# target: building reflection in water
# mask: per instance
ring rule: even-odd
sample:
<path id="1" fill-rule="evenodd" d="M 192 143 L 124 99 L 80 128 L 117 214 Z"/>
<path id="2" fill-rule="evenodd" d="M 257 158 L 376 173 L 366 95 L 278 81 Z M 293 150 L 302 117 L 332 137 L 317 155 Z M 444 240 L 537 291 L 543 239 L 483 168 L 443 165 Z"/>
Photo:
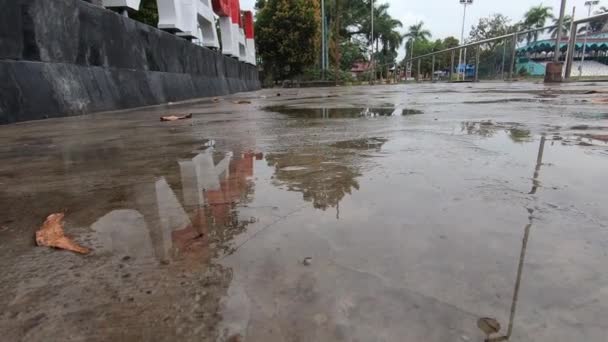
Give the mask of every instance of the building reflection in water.
<path id="1" fill-rule="evenodd" d="M 200 261 L 208 260 L 214 253 L 208 246 L 215 245 L 215 250 L 225 253 L 231 253 L 230 241 L 238 234 L 244 231 L 250 220 L 241 220 L 236 210 L 237 206 L 250 200 L 254 190 L 252 178 L 254 159 L 262 159 L 263 155 L 250 153 L 218 154 L 209 149 L 190 159 L 179 161 L 179 181 L 182 187 L 170 185 L 165 176 L 134 186 L 133 197 L 134 208 L 114 210 L 97 220 L 92 226 L 102 243 L 101 250 L 109 251 L 116 255 L 127 255 L 144 259 L 154 258 L 160 261 L 167 261 L 173 258 L 195 258 Z M 176 192 L 181 193 L 181 202 Z"/>

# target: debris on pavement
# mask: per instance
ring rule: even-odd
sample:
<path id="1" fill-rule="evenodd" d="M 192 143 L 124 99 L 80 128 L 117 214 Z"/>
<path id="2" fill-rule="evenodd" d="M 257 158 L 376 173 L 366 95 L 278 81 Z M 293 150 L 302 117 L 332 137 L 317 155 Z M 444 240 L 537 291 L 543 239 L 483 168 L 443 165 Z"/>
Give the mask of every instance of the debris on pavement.
<path id="1" fill-rule="evenodd" d="M 63 224 L 64 213 L 55 213 L 48 216 L 40 229 L 36 233 L 36 244 L 39 246 L 45 246 L 63 249 L 83 254 L 87 254 L 91 251 L 88 248 L 80 246 L 65 235 L 64 232 Z"/>
<path id="2" fill-rule="evenodd" d="M 608 98 L 595 98 L 594 100 L 593 98 L 591 102 L 595 104 L 608 104 Z"/>
<path id="3" fill-rule="evenodd" d="M 303 259 L 302 264 L 306 266 L 310 266 L 312 263 L 312 257 L 307 257 Z"/>
<path id="4" fill-rule="evenodd" d="M 233 102 L 236 104 L 251 104 L 251 101 L 247 100 L 239 100 L 237 101 Z"/>
<path id="5" fill-rule="evenodd" d="M 214 97 L 212 100 L 212 102 L 218 102 L 221 100 L 217 97 Z"/>
<path id="6" fill-rule="evenodd" d="M 500 331 L 501 327 L 500 323 L 496 320 L 497 319 L 486 317 L 481 317 L 483 318 L 479 318 L 477 322 L 477 326 L 487 335 L 495 334 L 496 333 Z"/>
<path id="7" fill-rule="evenodd" d="M 173 121 L 187 119 L 193 118 L 191 112 L 190 114 L 178 116 L 175 115 L 165 116 L 160 117 L 160 121 Z"/>

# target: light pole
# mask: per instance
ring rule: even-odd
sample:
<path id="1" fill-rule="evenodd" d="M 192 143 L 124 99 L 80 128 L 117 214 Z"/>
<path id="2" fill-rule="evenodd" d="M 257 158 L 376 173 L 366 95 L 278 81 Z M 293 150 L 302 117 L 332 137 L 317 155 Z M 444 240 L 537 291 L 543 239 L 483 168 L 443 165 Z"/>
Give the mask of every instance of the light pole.
<path id="1" fill-rule="evenodd" d="M 583 66 L 584 61 L 585 59 L 585 55 L 587 40 L 588 33 L 590 28 L 590 24 L 591 23 L 587 22 L 585 31 L 584 42 L 582 52 L 581 62 L 579 68 L 579 77 L 582 76 Z M 584 6 L 588 7 L 588 17 L 591 16 L 593 6 L 597 5 L 599 4 L 599 0 L 594 0 L 590 1 L 585 1 Z M 576 34 L 574 33 L 570 32 L 572 33 L 570 34 Z"/>
<path id="2" fill-rule="evenodd" d="M 560 12 L 558 21 L 556 39 L 555 49 L 554 60 L 555 63 L 558 63 L 559 61 L 560 48 L 562 35 L 563 25 L 565 10 L 566 0 L 561 0 Z"/>
<path id="3" fill-rule="evenodd" d="M 321 18 L 322 30 L 321 53 L 321 77 L 323 81 L 325 78 L 325 68 L 326 64 L 325 57 L 326 57 L 325 52 L 325 43 L 326 45 L 325 36 L 325 1 L 321 0 Z"/>
<path id="4" fill-rule="evenodd" d="M 461 32 L 461 36 L 460 45 L 464 45 L 464 35 L 466 16 L 466 11 L 467 5 L 471 5 L 473 2 L 473 0 L 459 0 L 460 4 L 462 4 L 464 8 L 463 12 L 463 16 Z M 459 61 L 458 66 L 459 70 L 458 75 L 460 80 L 460 67 L 462 59 L 462 49 L 460 49 L 459 52 Z M 466 64 L 462 75 L 462 80 L 464 81 L 465 80 L 466 70 Z M 465 64 L 466 62 L 466 48 L 464 54 Z"/>
<path id="5" fill-rule="evenodd" d="M 374 0 L 370 0 L 371 14 L 371 37 L 370 41 L 371 47 L 371 54 L 370 58 L 372 75 L 370 75 L 370 81 L 372 84 L 375 79 L 375 75 L 374 56 Z"/>

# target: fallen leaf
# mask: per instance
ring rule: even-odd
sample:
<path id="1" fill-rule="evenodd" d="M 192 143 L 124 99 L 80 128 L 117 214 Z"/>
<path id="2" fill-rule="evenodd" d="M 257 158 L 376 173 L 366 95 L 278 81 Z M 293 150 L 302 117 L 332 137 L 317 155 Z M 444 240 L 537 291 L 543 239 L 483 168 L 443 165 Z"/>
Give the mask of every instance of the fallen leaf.
<path id="1" fill-rule="evenodd" d="M 179 120 L 188 119 L 192 118 L 192 114 L 186 114 L 188 115 L 176 116 L 177 115 L 164 116 L 160 117 L 160 121 L 174 121 Z"/>
<path id="2" fill-rule="evenodd" d="M 608 98 L 596 98 L 591 100 L 592 103 L 600 104 L 604 104 L 608 103 Z"/>
<path id="3" fill-rule="evenodd" d="M 239 100 L 237 101 L 233 102 L 236 104 L 251 104 L 251 101 L 247 100 Z"/>
<path id="4" fill-rule="evenodd" d="M 482 317 L 483 318 L 479 318 L 477 322 L 477 326 L 487 335 L 493 334 L 499 332 L 501 328 L 501 326 L 499 322 L 495 319 L 494 318 Z"/>
<path id="5" fill-rule="evenodd" d="M 312 263 L 312 257 L 307 257 L 303 259 L 302 263 L 306 266 L 310 266 Z"/>
<path id="6" fill-rule="evenodd" d="M 603 142 L 608 142 L 608 135 L 591 135 L 591 138 L 596 140 L 605 141 Z"/>
<path id="7" fill-rule="evenodd" d="M 220 101 L 219 98 L 215 97 L 212 99 L 212 102 L 219 102 Z"/>
<path id="8" fill-rule="evenodd" d="M 83 254 L 88 254 L 90 250 L 77 244 L 68 237 L 64 235 L 63 221 L 64 215 L 63 213 L 56 213 L 48 216 L 40 229 L 36 233 L 36 242 L 38 246 L 45 246 L 63 249 Z"/>

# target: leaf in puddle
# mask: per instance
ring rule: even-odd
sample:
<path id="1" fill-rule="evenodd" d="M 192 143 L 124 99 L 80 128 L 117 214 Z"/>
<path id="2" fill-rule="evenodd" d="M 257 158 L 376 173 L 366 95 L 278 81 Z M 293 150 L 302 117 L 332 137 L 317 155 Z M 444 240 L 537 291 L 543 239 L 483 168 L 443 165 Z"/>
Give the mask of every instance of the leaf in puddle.
<path id="1" fill-rule="evenodd" d="M 160 121 L 174 121 L 179 120 L 188 119 L 192 118 L 192 114 L 186 114 L 188 115 L 175 116 L 177 115 L 164 116 L 160 117 Z"/>
<path id="2" fill-rule="evenodd" d="M 499 332 L 501 328 L 500 324 L 496 319 L 487 317 L 481 317 L 483 318 L 479 318 L 477 322 L 477 326 L 487 335 L 493 334 Z"/>
<path id="3" fill-rule="evenodd" d="M 63 222 L 64 214 L 62 213 L 56 213 L 48 216 L 40 229 L 36 233 L 36 244 L 39 246 L 45 246 L 63 249 L 83 254 L 88 254 L 90 250 L 77 244 L 64 234 Z"/>

